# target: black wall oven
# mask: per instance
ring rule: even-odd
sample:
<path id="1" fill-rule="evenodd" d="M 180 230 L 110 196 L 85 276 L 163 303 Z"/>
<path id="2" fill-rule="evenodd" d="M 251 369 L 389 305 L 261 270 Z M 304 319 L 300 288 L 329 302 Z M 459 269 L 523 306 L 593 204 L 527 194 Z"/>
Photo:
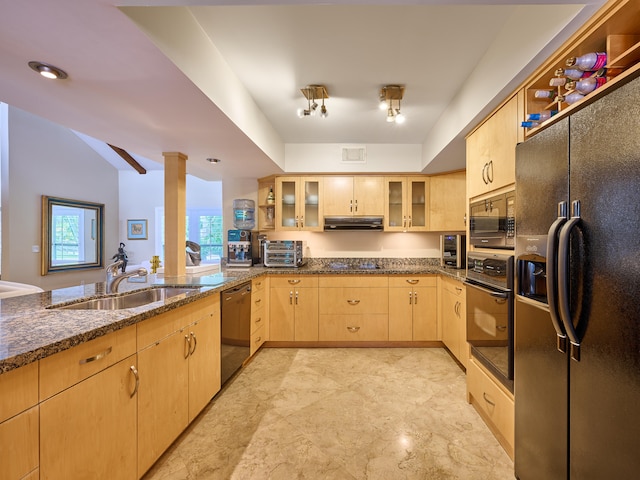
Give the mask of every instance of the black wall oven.
<path id="1" fill-rule="evenodd" d="M 470 223 L 469 221 L 470 235 L 470 244 L 476 247 L 482 247 L 506 249 L 514 249 L 515 245 L 515 191 L 507 192 L 484 200 L 477 201 L 470 203 L 469 209 Z"/>
<path id="2" fill-rule="evenodd" d="M 482 364 L 509 390 L 513 392 L 514 370 L 513 354 L 514 350 L 514 293 L 513 289 L 514 269 L 514 260 L 512 255 L 505 255 L 469 252 L 467 256 L 466 302 L 467 310 L 467 340 L 470 344 L 472 357 Z"/>

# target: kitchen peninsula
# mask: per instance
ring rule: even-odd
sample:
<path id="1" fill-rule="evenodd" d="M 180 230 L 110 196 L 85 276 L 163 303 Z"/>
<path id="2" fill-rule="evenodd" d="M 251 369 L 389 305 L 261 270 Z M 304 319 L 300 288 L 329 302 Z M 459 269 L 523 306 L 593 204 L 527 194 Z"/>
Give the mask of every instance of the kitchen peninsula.
<path id="1" fill-rule="evenodd" d="M 118 310 L 76 310 L 47 307 L 70 305 L 83 299 L 99 297 L 105 285 L 101 283 L 72 287 L 2 300 L 0 306 L 0 391 L 12 393 L 0 395 L 0 437 L 3 445 L 12 445 L 0 463 L 18 469 L 7 472 L 8 478 L 20 478 L 39 469 L 39 475 L 54 471 L 54 476 L 77 472 L 91 476 L 101 468 L 116 464 L 122 469 L 117 478 L 140 478 L 220 389 L 219 363 L 220 331 L 219 291 L 249 281 L 297 278 L 348 279 L 374 279 L 388 295 L 382 302 L 390 333 L 402 316 L 393 314 L 388 302 L 392 302 L 392 290 L 407 289 L 393 284 L 402 279 L 428 278 L 433 300 L 423 308 L 439 314 L 435 285 L 442 276 L 455 281 L 465 280 L 462 271 L 441 269 L 435 259 L 419 260 L 375 259 L 377 268 L 369 268 L 372 259 L 316 259 L 300 269 L 270 269 L 259 267 L 243 270 L 224 269 L 221 274 L 170 278 L 150 274 L 146 284 L 122 282 L 122 295 L 134 290 L 172 286 L 198 287 L 192 292 L 134 308 Z M 440 327 L 435 325 L 429 345 L 440 346 Z M 386 331 L 381 341 L 390 347 L 394 343 Z M 330 313 L 316 316 L 323 322 L 330 320 Z M 74 451 L 73 461 L 65 457 L 63 451 Z M 88 434 L 95 441 L 86 443 Z M 417 288 L 407 284 L 412 292 Z"/>

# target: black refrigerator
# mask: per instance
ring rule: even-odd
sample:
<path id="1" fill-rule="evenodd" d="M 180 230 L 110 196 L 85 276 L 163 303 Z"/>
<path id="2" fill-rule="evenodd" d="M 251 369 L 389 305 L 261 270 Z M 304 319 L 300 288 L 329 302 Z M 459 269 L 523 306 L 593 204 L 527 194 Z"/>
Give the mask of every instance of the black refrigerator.
<path id="1" fill-rule="evenodd" d="M 515 475 L 521 480 L 592 480 L 640 478 L 640 79 L 632 79 L 516 146 L 516 200 L 515 405 Z"/>

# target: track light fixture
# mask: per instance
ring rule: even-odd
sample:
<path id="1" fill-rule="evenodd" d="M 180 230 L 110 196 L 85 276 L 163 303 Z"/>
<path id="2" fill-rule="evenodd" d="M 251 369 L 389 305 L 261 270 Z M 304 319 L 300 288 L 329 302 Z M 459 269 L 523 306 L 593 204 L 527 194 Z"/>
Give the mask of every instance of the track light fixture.
<path id="1" fill-rule="evenodd" d="M 398 85 L 387 85 L 381 88 L 379 96 L 380 103 L 379 108 L 387 112 L 386 121 L 389 123 L 396 123 L 401 124 L 405 122 L 405 116 L 401 112 L 401 101 L 403 98 L 405 87 Z"/>
<path id="2" fill-rule="evenodd" d="M 66 72 L 59 68 L 42 62 L 36 61 L 29 61 L 28 64 L 30 68 L 37 72 L 44 77 L 50 79 L 66 79 L 68 76 Z"/>
<path id="3" fill-rule="evenodd" d="M 315 116 L 318 108 L 317 100 L 321 100 L 320 115 L 322 118 L 326 118 L 328 114 L 324 101 L 327 98 L 329 98 L 327 88 L 323 85 L 309 85 L 300 90 L 307 100 L 308 104 L 307 109 L 299 108 L 297 112 L 298 117 L 303 118 L 307 116 Z"/>

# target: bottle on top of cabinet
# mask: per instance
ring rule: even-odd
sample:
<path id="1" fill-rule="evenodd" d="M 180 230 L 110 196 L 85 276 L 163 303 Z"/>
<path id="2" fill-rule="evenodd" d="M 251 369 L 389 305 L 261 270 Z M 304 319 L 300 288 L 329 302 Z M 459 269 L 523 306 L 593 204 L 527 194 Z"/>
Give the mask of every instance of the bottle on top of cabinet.
<path id="1" fill-rule="evenodd" d="M 573 86 L 575 90 L 583 94 L 587 94 L 593 91 L 603 85 L 606 81 L 606 77 L 590 76 L 592 77 L 583 78 L 575 82 L 574 86 Z"/>
<path id="2" fill-rule="evenodd" d="M 605 66 L 607 59 L 607 54 L 604 52 L 591 52 L 581 56 L 575 57 L 571 57 L 566 60 L 566 65 L 583 71 L 595 71 Z"/>
<path id="3" fill-rule="evenodd" d="M 556 77 L 565 77 L 569 79 L 576 80 L 581 79 L 579 78 L 587 77 L 591 75 L 591 71 L 584 71 L 577 68 L 571 68 L 565 69 L 559 68 L 555 73 Z"/>

